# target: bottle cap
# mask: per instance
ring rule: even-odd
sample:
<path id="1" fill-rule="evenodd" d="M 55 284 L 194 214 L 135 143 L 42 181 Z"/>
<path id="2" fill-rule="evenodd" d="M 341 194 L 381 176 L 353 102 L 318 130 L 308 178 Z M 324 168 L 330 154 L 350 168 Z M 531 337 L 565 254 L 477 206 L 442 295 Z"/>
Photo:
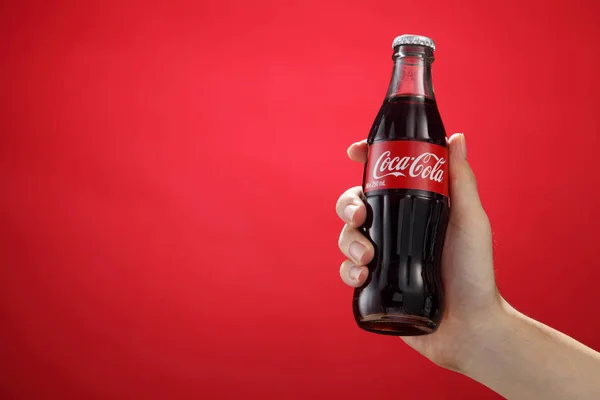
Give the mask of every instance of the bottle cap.
<path id="1" fill-rule="evenodd" d="M 401 45 L 416 45 L 428 47 L 435 50 L 435 45 L 434 41 L 430 38 L 424 36 L 407 34 L 399 36 L 394 39 L 392 47 L 394 48 Z"/>

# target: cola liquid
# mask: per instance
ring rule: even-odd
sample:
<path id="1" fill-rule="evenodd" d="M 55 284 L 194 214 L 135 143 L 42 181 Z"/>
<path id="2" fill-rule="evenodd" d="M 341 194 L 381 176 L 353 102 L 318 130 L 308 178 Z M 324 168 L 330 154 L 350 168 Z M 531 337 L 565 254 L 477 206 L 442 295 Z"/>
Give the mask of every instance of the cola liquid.
<path id="1" fill-rule="evenodd" d="M 362 287 L 355 289 L 353 301 L 353 312 L 359 327 L 370 332 L 402 336 L 421 335 L 434 332 L 440 323 L 444 303 L 441 273 L 441 257 L 449 214 L 448 191 L 448 164 L 446 134 L 435 99 L 431 82 L 431 67 L 434 45 L 430 38 L 404 35 L 394 39 L 394 68 L 387 96 L 374 122 L 368 138 L 369 153 L 363 176 L 364 201 L 367 206 L 367 219 L 362 228 L 375 247 L 375 257 L 369 265 L 369 277 Z"/>

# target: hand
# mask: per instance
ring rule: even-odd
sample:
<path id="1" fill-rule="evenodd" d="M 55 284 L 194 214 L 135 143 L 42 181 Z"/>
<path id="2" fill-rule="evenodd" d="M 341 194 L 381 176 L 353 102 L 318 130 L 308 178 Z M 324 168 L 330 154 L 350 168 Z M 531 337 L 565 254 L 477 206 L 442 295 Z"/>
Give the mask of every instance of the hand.
<path id="1" fill-rule="evenodd" d="M 498 293 L 494 279 L 492 237 L 489 221 L 479 199 L 475 177 L 466 159 L 466 144 L 463 134 L 455 134 L 449 140 L 450 216 L 442 258 L 442 272 L 445 294 L 445 311 L 438 330 L 430 335 L 406 337 L 402 338 L 407 344 L 440 366 L 459 371 L 473 353 L 493 328 L 495 319 L 501 316 L 507 305 Z M 361 199 L 362 190 L 359 186 L 347 190 L 339 199 L 336 206 L 337 214 L 345 223 L 339 239 L 339 247 L 348 259 L 341 265 L 340 274 L 343 281 L 353 287 L 362 286 L 368 275 L 367 265 L 375 255 L 372 243 L 357 229 L 365 222 L 366 208 Z M 363 163 L 367 160 L 367 141 L 352 144 L 348 149 L 348 155 L 351 160 Z"/>

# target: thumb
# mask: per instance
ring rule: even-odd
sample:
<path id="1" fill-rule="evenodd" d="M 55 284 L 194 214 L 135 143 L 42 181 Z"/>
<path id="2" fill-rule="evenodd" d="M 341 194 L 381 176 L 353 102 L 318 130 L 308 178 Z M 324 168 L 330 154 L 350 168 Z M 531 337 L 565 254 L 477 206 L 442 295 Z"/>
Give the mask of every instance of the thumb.
<path id="1" fill-rule="evenodd" d="M 477 187 L 476 179 L 472 170 L 466 159 L 467 150 L 465 138 L 463 134 L 454 134 L 449 139 L 449 179 L 450 205 L 453 213 L 460 215 L 468 215 L 481 208 L 481 204 Z"/>

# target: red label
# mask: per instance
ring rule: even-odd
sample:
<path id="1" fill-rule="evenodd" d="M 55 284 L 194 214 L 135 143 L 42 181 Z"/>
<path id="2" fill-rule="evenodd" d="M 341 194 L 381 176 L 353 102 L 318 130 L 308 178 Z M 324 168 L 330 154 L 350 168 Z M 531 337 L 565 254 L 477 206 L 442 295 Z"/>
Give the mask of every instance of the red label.
<path id="1" fill-rule="evenodd" d="M 363 187 L 365 193 L 375 190 L 388 189 L 414 189 L 435 192 L 448 197 L 448 149 L 443 146 L 420 141 L 399 140 L 395 141 L 378 142 L 370 145 Z"/>

